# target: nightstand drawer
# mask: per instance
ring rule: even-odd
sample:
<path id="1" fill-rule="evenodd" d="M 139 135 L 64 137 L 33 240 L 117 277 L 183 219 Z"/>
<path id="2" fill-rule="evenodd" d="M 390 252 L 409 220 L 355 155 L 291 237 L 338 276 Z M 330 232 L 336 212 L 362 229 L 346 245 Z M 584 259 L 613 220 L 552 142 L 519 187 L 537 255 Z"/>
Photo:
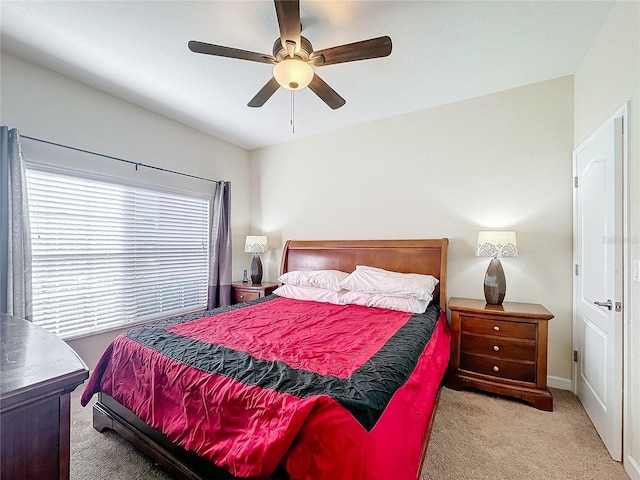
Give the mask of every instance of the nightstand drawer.
<path id="1" fill-rule="evenodd" d="M 536 336 L 536 325 L 534 324 L 513 322 L 493 319 L 489 318 L 482 318 L 462 315 L 460 316 L 461 324 L 461 331 L 480 334 L 526 339 L 535 340 Z"/>
<path id="2" fill-rule="evenodd" d="M 534 340 L 518 340 L 493 336 L 475 335 L 464 332 L 461 334 L 460 345 L 461 352 L 493 356 L 505 359 L 522 360 L 534 362 L 536 358 L 536 346 Z"/>
<path id="3" fill-rule="evenodd" d="M 234 293 L 235 302 L 237 303 L 244 302 L 257 299 L 260 298 L 260 292 L 246 291 L 236 289 Z"/>
<path id="4" fill-rule="evenodd" d="M 234 303 L 241 303 L 265 297 L 273 293 L 274 290 L 278 287 L 278 283 L 272 282 L 264 282 L 260 284 L 254 284 L 238 281 L 232 283 Z"/>
<path id="5" fill-rule="evenodd" d="M 536 383 L 536 369 L 534 363 L 525 363 L 505 360 L 500 358 L 473 355 L 465 353 L 461 353 L 460 358 L 460 369 L 491 376 L 520 381 Z"/>

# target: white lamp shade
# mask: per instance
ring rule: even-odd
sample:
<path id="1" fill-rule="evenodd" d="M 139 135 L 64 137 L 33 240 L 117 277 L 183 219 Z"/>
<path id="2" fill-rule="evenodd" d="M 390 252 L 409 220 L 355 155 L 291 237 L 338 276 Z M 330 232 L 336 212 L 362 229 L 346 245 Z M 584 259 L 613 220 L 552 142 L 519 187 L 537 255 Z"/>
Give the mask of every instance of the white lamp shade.
<path id="1" fill-rule="evenodd" d="M 246 236 L 245 247 L 245 253 L 259 253 L 266 252 L 268 249 L 267 236 Z"/>
<path id="2" fill-rule="evenodd" d="M 477 247 L 476 252 L 476 256 L 485 257 L 517 257 L 518 255 L 516 236 L 516 231 L 480 231 L 478 235 Z"/>
<path id="3" fill-rule="evenodd" d="M 298 90 L 307 87 L 314 77 L 314 70 L 310 65 L 301 60 L 294 58 L 286 58 L 274 66 L 273 71 L 274 77 L 280 86 L 292 90 Z"/>

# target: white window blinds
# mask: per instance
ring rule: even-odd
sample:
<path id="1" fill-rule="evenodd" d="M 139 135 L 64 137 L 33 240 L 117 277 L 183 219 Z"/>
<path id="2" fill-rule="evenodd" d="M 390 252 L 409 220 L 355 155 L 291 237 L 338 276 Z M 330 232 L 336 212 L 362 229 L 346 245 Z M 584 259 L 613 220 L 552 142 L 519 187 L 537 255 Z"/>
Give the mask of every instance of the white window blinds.
<path id="1" fill-rule="evenodd" d="M 139 322 L 205 308 L 207 303 L 209 198 L 200 197 L 124 184 L 28 166 L 27 177 L 32 238 L 33 319 L 35 323 L 64 338 L 76 337 Z"/>

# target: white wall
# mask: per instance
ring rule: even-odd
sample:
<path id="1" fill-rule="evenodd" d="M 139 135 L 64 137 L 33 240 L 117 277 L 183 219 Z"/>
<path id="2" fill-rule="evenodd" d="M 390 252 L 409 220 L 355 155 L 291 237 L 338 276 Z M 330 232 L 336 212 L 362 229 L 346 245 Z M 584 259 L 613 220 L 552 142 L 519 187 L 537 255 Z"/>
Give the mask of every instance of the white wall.
<path id="1" fill-rule="evenodd" d="M 2 124 L 19 130 L 21 134 L 148 164 L 217 180 L 222 179 L 231 181 L 231 192 L 234 278 L 240 278 L 248 260 L 242 249 L 249 222 L 249 153 L 245 150 L 114 97 L 2 51 L 1 63 L 2 101 L 0 112 Z M 69 165 L 75 168 L 129 178 L 136 181 L 211 192 L 208 182 L 196 182 L 177 176 L 146 169 L 136 170 L 131 166 L 54 147 L 47 147 L 26 139 L 22 141 L 25 158 Z M 68 342 L 91 368 L 117 332 L 110 332 Z"/>
<path id="2" fill-rule="evenodd" d="M 572 199 L 573 85 L 571 76 L 426 110 L 415 112 L 251 152 L 251 231 L 267 233 L 272 250 L 264 258 L 267 279 L 277 278 L 282 245 L 286 239 L 450 238 L 448 273 L 448 295 L 483 298 L 483 278 L 489 259 L 474 257 L 478 229 L 512 229 L 517 231 L 519 258 L 503 260 L 507 283 L 506 300 L 544 304 L 556 317 L 549 324 L 548 371 L 551 385 L 570 389 L 572 334 Z"/>
<path id="3" fill-rule="evenodd" d="M 629 248 L 626 269 L 628 276 L 632 259 L 640 260 L 640 140 L 639 136 L 640 118 L 640 1 L 628 1 L 617 3 L 587 55 L 576 72 L 574 82 L 575 123 L 574 142 L 576 146 L 626 102 L 630 101 L 628 114 L 629 154 L 627 159 L 628 171 L 630 228 L 627 234 Z M 640 283 L 630 282 L 630 297 L 625 299 L 627 320 L 625 341 L 628 351 L 625 373 L 625 392 L 624 459 L 625 467 L 632 479 L 640 480 Z"/>

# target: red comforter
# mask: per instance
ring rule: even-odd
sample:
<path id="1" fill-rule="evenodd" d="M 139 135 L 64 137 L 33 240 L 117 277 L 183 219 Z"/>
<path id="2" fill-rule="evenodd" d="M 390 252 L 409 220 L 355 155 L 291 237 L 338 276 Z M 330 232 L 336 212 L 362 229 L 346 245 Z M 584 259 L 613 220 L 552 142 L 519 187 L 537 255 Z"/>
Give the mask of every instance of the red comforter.
<path id="1" fill-rule="evenodd" d="M 245 306 L 220 309 L 200 318 L 183 317 L 133 329 L 119 337 L 109 346 L 92 375 L 81 399 L 84 406 L 96 391 L 105 392 L 171 440 L 241 477 L 266 478 L 281 463 L 292 479 L 361 480 L 415 480 L 425 434 L 437 391 L 449 359 L 449 332 L 443 312 L 434 304 L 423 316 L 352 305 L 343 306 L 294 300 L 272 296 Z"/>

